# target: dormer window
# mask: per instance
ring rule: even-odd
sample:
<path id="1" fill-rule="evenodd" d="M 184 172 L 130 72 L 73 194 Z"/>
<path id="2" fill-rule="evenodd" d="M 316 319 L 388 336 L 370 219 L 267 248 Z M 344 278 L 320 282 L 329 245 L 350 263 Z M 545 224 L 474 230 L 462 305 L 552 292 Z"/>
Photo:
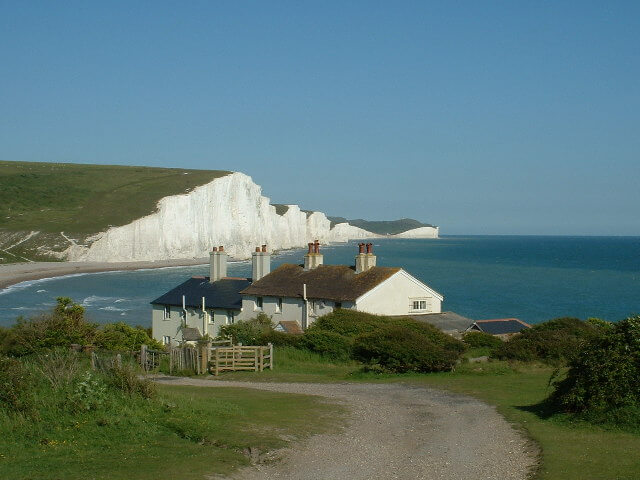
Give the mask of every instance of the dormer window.
<path id="1" fill-rule="evenodd" d="M 427 299 L 412 299 L 410 309 L 413 311 L 427 311 L 429 308 L 429 303 Z"/>

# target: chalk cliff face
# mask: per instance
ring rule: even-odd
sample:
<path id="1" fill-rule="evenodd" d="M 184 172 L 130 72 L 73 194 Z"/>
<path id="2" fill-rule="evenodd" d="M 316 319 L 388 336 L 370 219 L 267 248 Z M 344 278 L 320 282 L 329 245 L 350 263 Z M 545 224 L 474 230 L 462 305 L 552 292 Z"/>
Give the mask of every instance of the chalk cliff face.
<path id="1" fill-rule="evenodd" d="M 72 244 L 63 254 L 70 261 L 98 261 L 103 262 L 178 259 L 207 257 L 212 246 L 223 245 L 230 255 L 237 258 L 248 258 L 255 247 L 267 243 L 272 250 L 302 247 L 317 238 L 320 242 L 347 241 L 352 238 L 376 237 L 377 235 L 347 224 L 338 224 L 331 230 L 330 222 L 322 212 L 315 212 L 308 215 L 295 205 L 291 205 L 283 215 L 278 215 L 267 197 L 261 195 L 261 187 L 253 182 L 249 176 L 241 173 L 233 173 L 196 188 L 189 193 L 162 198 L 155 213 L 138 219 L 127 225 L 111 228 L 88 239 L 85 245 Z"/>
<path id="2" fill-rule="evenodd" d="M 413 229 L 391 236 L 397 238 L 439 238 L 439 227 L 420 227 Z"/>

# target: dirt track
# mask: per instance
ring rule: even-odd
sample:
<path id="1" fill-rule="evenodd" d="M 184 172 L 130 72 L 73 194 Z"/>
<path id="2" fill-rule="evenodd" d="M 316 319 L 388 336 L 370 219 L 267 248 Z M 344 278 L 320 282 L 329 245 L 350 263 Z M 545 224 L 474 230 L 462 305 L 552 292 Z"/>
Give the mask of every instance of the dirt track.
<path id="1" fill-rule="evenodd" d="M 347 428 L 340 433 L 317 435 L 307 440 L 302 448 L 289 448 L 277 453 L 281 461 L 265 465 L 259 464 L 238 473 L 232 478 L 240 480 L 275 479 L 323 480 L 327 479 L 346 480 L 399 479 L 498 480 L 525 479 L 536 464 L 536 448 L 491 407 L 473 398 L 447 393 L 425 387 L 415 387 L 397 384 L 303 384 L 234 382 L 165 377 L 157 380 L 162 383 L 214 387 L 239 387 L 322 396 L 349 407 Z"/>

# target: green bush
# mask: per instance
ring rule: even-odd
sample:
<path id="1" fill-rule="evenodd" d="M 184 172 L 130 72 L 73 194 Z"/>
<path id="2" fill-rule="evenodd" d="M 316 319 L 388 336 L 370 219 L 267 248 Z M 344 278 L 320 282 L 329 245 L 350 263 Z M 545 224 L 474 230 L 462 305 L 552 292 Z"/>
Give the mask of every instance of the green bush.
<path id="1" fill-rule="evenodd" d="M 32 374 L 19 360 L 11 358 L 0 356 L 0 407 L 14 413 L 19 413 L 31 416 L 35 411 L 34 386 L 34 380 Z"/>
<path id="2" fill-rule="evenodd" d="M 495 349 L 501 347 L 503 343 L 501 339 L 490 334 L 483 332 L 478 332 L 472 331 L 464 334 L 463 338 L 463 342 L 470 348 L 486 348 Z"/>
<path id="3" fill-rule="evenodd" d="M 573 358 L 583 343 L 599 335 L 603 329 L 595 325 L 575 318 L 566 317 L 552 320 L 538 324 L 529 329 L 525 329 L 511 339 L 505 342 L 496 349 L 494 354 L 496 358 L 508 360 L 531 361 L 538 360 L 554 364 L 561 364 Z"/>
<path id="4" fill-rule="evenodd" d="M 298 334 L 293 334 L 272 330 L 262 333 L 260 340 L 260 344 L 265 345 L 269 343 L 273 344 L 275 346 L 286 346 L 297 347 L 300 343 L 302 339 L 302 335 Z"/>
<path id="5" fill-rule="evenodd" d="M 330 313 L 319 318 L 311 325 L 307 331 L 330 331 L 341 335 L 347 337 L 353 338 L 373 331 L 378 328 L 382 327 L 390 321 L 390 317 L 386 317 L 364 313 L 348 309 L 338 309 Z"/>
<path id="6" fill-rule="evenodd" d="M 592 338 L 582 346 L 570 362 L 566 378 L 555 383 L 555 389 L 549 399 L 552 403 L 566 411 L 573 412 L 585 412 L 593 414 L 597 412 L 607 412 L 619 409 L 633 409 L 637 413 L 640 406 L 640 316 L 634 316 L 604 329 L 600 335 Z"/>
<path id="7" fill-rule="evenodd" d="M 421 332 L 406 325 L 391 324 L 359 337 L 355 340 L 354 349 L 354 357 L 368 365 L 378 365 L 386 371 L 397 373 L 412 372 L 430 372 L 451 370 L 458 359 L 461 352 L 464 348 L 460 342 L 455 343 L 443 338 L 434 338 L 433 332 L 425 330 Z M 445 335 L 441 331 L 439 335 Z"/>
<path id="8" fill-rule="evenodd" d="M 43 315 L 29 320 L 19 318 L 14 326 L 6 332 L 2 345 L 3 352 L 11 356 L 22 356 L 40 352 L 60 347 L 68 347 L 72 344 L 93 344 L 98 326 L 87 321 L 84 317 L 84 308 L 67 297 L 57 297 L 57 304 L 54 308 L 52 313 Z"/>
<path id="9" fill-rule="evenodd" d="M 95 336 L 95 344 L 97 347 L 112 351 L 138 351 L 143 344 L 154 350 L 163 350 L 164 346 L 159 342 L 149 336 L 148 332 L 143 327 L 133 327 L 121 322 L 104 325 L 98 329 Z"/>
<path id="10" fill-rule="evenodd" d="M 236 344 L 241 343 L 244 345 L 261 345 L 266 344 L 263 337 L 273 331 L 273 324 L 271 318 L 264 313 L 260 313 L 256 318 L 237 322 L 233 324 L 221 326 L 218 338 L 227 339 L 231 339 Z"/>
<path id="11" fill-rule="evenodd" d="M 318 353 L 326 357 L 339 360 L 345 360 L 351 357 L 353 341 L 338 333 L 332 331 L 312 330 L 308 330 L 302 337 L 297 347 L 306 349 L 312 352 Z"/>
<path id="12" fill-rule="evenodd" d="M 145 378 L 141 378 L 139 370 L 131 365 L 123 364 L 122 365 L 113 367 L 106 372 L 107 384 L 121 391 L 130 396 L 138 395 L 146 399 L 153 398 L 157 392 L 154 383 Z"/>

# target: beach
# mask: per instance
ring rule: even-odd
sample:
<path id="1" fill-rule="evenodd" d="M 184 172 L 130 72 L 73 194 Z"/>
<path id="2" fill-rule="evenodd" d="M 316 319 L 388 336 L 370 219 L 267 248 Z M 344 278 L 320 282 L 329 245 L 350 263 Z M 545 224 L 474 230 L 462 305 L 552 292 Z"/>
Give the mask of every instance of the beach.
<path id="1" fill-rule="evenodd" d="M 30 262 L 0 265 L 0 289 L 25 281 L 56 277 L 74 274 L 147 269 L 155 268 L 199 265 L 208 263 L 208 258 L 199 258 L 197 259 L 181 259 L 154 261 L 122 262 Z"/>

